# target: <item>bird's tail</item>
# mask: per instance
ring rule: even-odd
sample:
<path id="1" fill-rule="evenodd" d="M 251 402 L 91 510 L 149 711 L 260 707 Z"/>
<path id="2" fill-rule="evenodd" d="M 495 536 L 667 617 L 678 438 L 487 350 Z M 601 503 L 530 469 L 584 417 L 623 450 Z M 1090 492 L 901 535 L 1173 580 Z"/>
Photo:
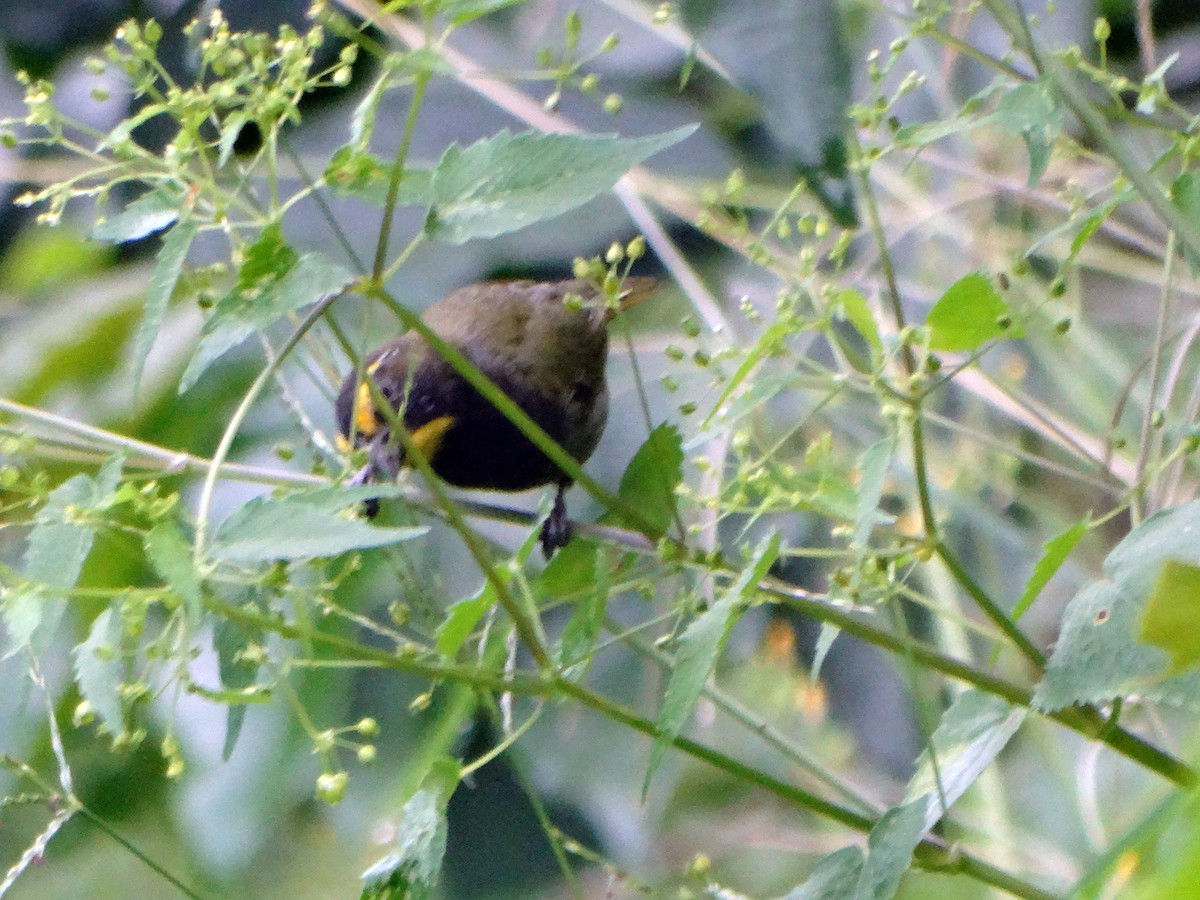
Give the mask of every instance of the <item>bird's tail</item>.
<path id="1" fill-rule="evenodd" d="M 645 276 L 631 276 L 623 280 L 620 298 L 620 310 L 626 311 L 647 299 L 657 292 L 658 284 L 656 278 Z"/>

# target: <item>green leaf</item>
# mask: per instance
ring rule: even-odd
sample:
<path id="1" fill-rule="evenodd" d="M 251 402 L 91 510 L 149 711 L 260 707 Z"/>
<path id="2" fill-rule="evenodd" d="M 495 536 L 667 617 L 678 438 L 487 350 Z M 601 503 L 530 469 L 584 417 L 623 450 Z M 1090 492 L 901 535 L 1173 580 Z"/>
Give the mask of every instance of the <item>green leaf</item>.
<path id="1" fill-rule="evenodd" d="M 840 627 L 824 622 L 821 625 L 815 646 L 810 675 L 812 681 L 817 683 L 824 662 L 834 642 L 841 631 Z"/>
<path id="2" fill-rule="evenodd" d="M 932 749 L 937 765 L 933 765 L 928 748 L 918 759 L 916 772 L 910 781 L 905 796 L 906 803 L 926 798 L 925 828 L 931 828 L 966 791 L 992 762 L 1024 722 L 1027 710 L 1009 704 L 997 697 L 972 689 L 961 693 L 945 712 L 931 739 Z"/>
<path id="3" fill-rule="evenodd" d="M 393 499 L 405 496 L 408 492 L 402 485 L 390 483 L 359 485 L 340 485 L 305 488 L 289 492 L 285 498 L 288 502 L 302 504 L 332 513 L 337 513 L 372 499 Z"/>
<path id="4" fill-rule="evenodd" d="M 866 856 L 857 847 L 847 847 L 823 857 L 810 877 L 782 900 L 891 900 L 911 863 L 912 854 L 925 832 L 934 825 L 991 763 L 1023 723 L 1027 711 L 980 691 L 970 690 L 960 695 L 944 714 L 930 741 L 938 766 L 931 764 L 929 750 L 922 754 L 903 801 L 887 811 L 870 830 Z"/>
<path id="5" fill-rule="evenodd" d="M 447 611 L 446 617 L 436 630 L 435 645 L 439 653 L 450 659 L 455 658 L 464 643 L 487 612 L 499 602 L 495 589 L 490 579 L 485 580 L 479 591 L 472 597 L 461 600 L 451 605 Z M 512 584 L 515 574 L 524 568 L 535 546 L 539 546 L 540 530 L 533 530 L 518 550 L 509 565 L 496 567 L 496 575 L 504 586 Z"/>
<path id="6" fill-rule="evenodd" d="M 325 170 L 325 179 L 334 193 L 340 196 L 351 196 L 380 207 L 385 205 L 390 185 L 390 168 L 371 152 L 357 150 L 353 145 L 346 145 L 336 150 Z M 431 185 L 432 175 L 431 170 L 406 168 L 398 189 L 397 206 L 432 204 L 433 200 Z"/>
<path id="7" fill-rule="evenodd" d="M 1200 567 L 1168 559 L 1146 603 L 1139 619 L 1138 639 L 1144 643 L 1160 647 L 1171 655 L 1169 674 L 1176 674 L 1193 666 L 1200 658 L 1200 603 Z"/>
<path id="8" fill-rule="evenodd" d="M 826 855 L 820 859 L 805 882 L 788 893 L 782 900 L 841 900 L 852 896 L 857 886 L 864 859 L 863 853 L 858 847 L 846 847 Z"/>
<path id="9" fill-rule="evenodd" d="M 192 549 L 172 521 L 162 520 L 148 532 L 145 541 L 146 556 L 157 573 L 181 599 L 189 620 L 194 624 L 200 621 L 202 610 L 202 590 L 201 581 L 194 567 Z"/>
<path id="10" fill-rule="evenodd" d="M 603 553 L 596 570 L 597 577 L 585 595 L 576 603 L 574 612 L 564 629 L 558 647 L 557 660 L 564 668 L 563 677 L 573 680 L 579 680 L 586 670 L 603 626 L 607 602 L 611 589 L 612 575 L 616 568 L 613 550 L 602 548 L 598 552 Z"/>
<path id="11" fill-rule="evenodd" d="M 990 279 L 979 271 L 962 277 L 950 287 L 929 312 L 926 323 L 930 333 L 930 349 L 942 351 L 965 351 L 974 350 L 986 341 L 1003 336 L 1021 337 L 1020 329 L 1011 322 L 1011 309 L 993 286 Z M 1004 323 L 1006 319 L 1009 323 L 1007 328 Z"/>
<path id="12" fill-rule="evenodd" d="M 851 288 L 838 291 L 835 297 L 836 307 L 853 326 L 866 341 L 870 348 L 873 360 L 877 360 L 882 352 L 882 344 L 877 325 L 866 298 L 860 291 Z"/>
<path id="13" fill-rule="evenodd" d="M 1200 178 L 1193 172 L 1188 171 L 1178 176 L 1172 184 L 1170 194 L 1172 201 L 1182 214 L 1196 226 L 1200 228 Z M 1196 259 L 1194 254 L 1185 249 L 1185 253 L 1193 273 L 1200 271 L 1200 260 Z"/>
<path id="14" fill-rule="evenodd" d="M 679 639 L 677 651 L 657 724 L 658 732 L 643 785 L 642 795 L 644 799 L 653 775 L 661 763 L 667 749 L 690 718 L 707 680 L 728 638 L 741 604 L 741 598 L 730 592 L 694 620 Z"/>
<path id="15" fill-rule="evenodd" d="M 53 589 L 66 590 L 75 586 L 95 536 L 95 527 L 80 522 L 79 514 L 93 507 L 97 499 L 96 483 L 87 475 L 75 475 L 50 493 L 46 503 L 38 512 L 35 518 L 36 525 L 29 538 L 24 556 L 24 574 L 29 580 L 43 584 Z"/>
<path id="16" fill-rule="evenodd" d="M 428 47 L 414 49 L 402 54 L 390 54 L 381 60 L 383 70 L 374 83 L 354 109 L 350 125 L 350 147 L 357 153 L 366 153 L 369 149 L 380 105 L 383 99 L 392 88 L 412 80 L 417 75 L 445 74 L 454 75 L 456 71 L 435 48 Z"/>
<path id="17" fill-rule="evenodd" d="M 1036 186 L 1046 170 L 1054 144 L 1064 125 L 1064 112 L 1059 100 L 1059 92 L 1051 79 L 1020 83 L 1002 97 L 992 118 L 1002 128 L 1020 136 L 1026 144 L 1030 165 L 1027 187 Z"/>
<path id="18" fill-rule="evenodd" d="M 454 25 L 459 26 L 498 10 L 523 2 L 523 0 L 450 0 L 439 5 L 439 13 L 446 16 Z"/>
<path id="19" fill-rule="evenodd" d="M 7 637 L 7 645 L 1 659 L 6 659 L 32 643 L 34 637 L 39 631 L 52 633 L 65 609 L 65 601 L 60 597 L 51 597 L 42 586 L 26 584 L 10 590 L 0 591 L 0 612 Z M 51 624 L 47 629 L 42 627 L 44 620 L 50 620 Z"/>
<path id="20" fill-rule="evenodd" d="M 219 619 L 216 624 L 213 633 L 213 645 L 217 653 L 220 678 L 223 689 L 232 692 L 242 692 L 255 683 L 259 666 L 248 662 L 241 654 L 252 643 L 241 626 L 227 619 Z M 226 732 L 222 749 L 222 759 L 228 761 L 236 745 L 244 722 L 246 707 L 245 703 L 231 703 L 227 710 Z"/>
<path id="21" fill-rule="evenodd" d="M 596 555 L 600 546 L 595 542 L 577 536 L 552 557 L 537 579 L 537 594 L 557 598 L 569 598 L 583 594 L 596 580 Z"/>
<path id="22" fill-rule="evenodd" d="M 1074 524 L 1060 534 L 1045 543 L 1042 555 L 1035 565 L 1033 572 L 1011 614 L 1013 621 L 1018 621 L 1030 607 L 1045 586 L 1062 565 L 1078 543 L 1086 533 L 1090 525 L 1090 515 L 1083 520 Z"/>
<path id="23" fill-rule="evenodd" d="M 450 659 L 455 658 L 462 646 L 486 613 L 496 605 L 498 601 L 495 590 L 490 582 L 485 581 L 479 592 L 472 597 L 457 601 L 448 608 L 446 617 L 436 630 L 435 645 L 439 653 Z"/>
<path id="24" fill-rule="evenodd" d="M 787 322 L 776 322 L 771 324 L 745 355 L 734 374 L 727 380 L 721 393 L 713 404 L 710 412 L 701 424 L 700 431 L 707 431 L 718 414 L 728 416 L 731 420 L 740 414 L 737 403 L 729 403 L 743 383 L 747 382 L 761 363 L 780 351 L 793 331 Z M 755 395 L 755 391 L 770 391 L 773 397 L 775 386 L 761 378 L 750 382 L 750 387 L 740 399 L 756 409 L 769 397 L 761 398 Z"/>
<path id="25" fill-rule="evenodd" d="M 1200 180 L 1194 172 L 1189 171 L 1182 174 L 1176 178 L 1172 184 L 1170 193 L 1173 203 L 1195 226 L 1200 227 Z"/>
<path id="26" fill-rule="evenodd" d="M 121 457 L 112 457 L 94 479 L 84 475 L 73 476 L 53 490 L 35 517 L 35 526 L 29 536 L 23 558 L 23 575 L 31 584 L 4 597 L 2 611 L 9 642 L 6 657 L 27 645 L 38 649 L 53 635 L 66 609 L 66 599 L 60 594 L 76 586 L 95 537 L 96 527 L 86 519 L 86 513 L 103 505 L 115 489 L 120 472 Z"/>
<path id="27" fill-rule="evenodd" d="M 1135 694 L 1148 701 L 1200 709 L 1200 672 L 1173 673 L 1170 656 L 1164 649 L 1138 641 L 1139 621 L 1168 561 L 1200 568 L 1200 500 L 1187 504 L 1159 512 L 1132 530 L 1109 554 L 1103 566 L 1104 577 L 1085 586 L 1069 602 L 1063 616 L 1062 629 L 1043 678 L 1034 695 L 1035 709 L 1054 710 L 1080 703 L 1098 703 Z"/>
<path id="28" fill-rule="evenodd" d="M 401 813 L 398 834 L 394 844 L 387 854 L 361 875 L 364 885 L 361 897 L 365 900 L 399 900 L 425 900 L 434 897 L 445 851 L 447 831 L 446 808 L 450 797 L 458 782 L 460 767 L 457 760 L 442 758 L 434 762 L 421 787 L 405 805 Z"/>
<path id="29" fill-rule="evenodd" d="M 183 194 L 162 187 L 146 193 L 126 206 L 120 214 L 97 223 L 90 234 L 93 239 L 117 244 L 140 239 L 168 227 L 180 218 L 183 204 Z"/>
<path id="30" fill-rule="evenodd" d="M 110 608 L 103 611 L 93 622 L 87 639 L 75 648 L 75 670 L 80 693 L 92 706 L 111 735 L 118 735 L 125 729 L 119 691 L 124 675 L 125 666 L 120 651 L 123 624 Z"/>
<path id="31" fill-rule="evenodd" d="M 236 286 L 240 292 L 261 292 L 288 272 L 298 260 L 298 254 L 286 240 L 281 224 L 275 222 L 265 227 L 255 242 L 245 250 L 239 269 Z"/>
<path id="32" fill-rule="evenodd" d="M 619 497 L 639 512 L 644 520 L 652 526 L 655 534 L 665 533 L 674 517 L 675 491 L 683 477 L 682 465 L 684 458 L 681 435 L 674 425 L 664 424 L 655 428 L 646 441 L 635 454 L 622 476 L 619 489 Z"/>
<path id="33" fill-rule="evenodd" d="M 588 136 L 526 132 L 513 135 L 506 131 L 462 149 L 456 143 L 447 149 L 435 168 L 432 180 L 433 201 L 424 226 L 428 237 L 454 243 L 506 234 L 577 207 L 609 188 L 633 166 L 690 135 L 696 126 L 687 126 L 665 134 L 637 139 L 624 139 L 614 136 Z"/>
<path id="34" fill-rule="evenodd" d="M 143 316 L 139 324 L 133 343 L 133 381 L 135 393 L 139 387 L 146 360 L 152 348 L 166 314 L 171 297 L 178 282 L 191 245 L 198 231 L 197 225 L 190 220 L 184 220 L 169 231 L 162 242 L 151 277 Z"/>
<path id="35" fill-rule="evenodd" d="M 896 441 L 891 435 L 868 448 L 860 457 L 858 468 L 860 475 L 858 486 L 854 534 L 851 544 L 860 555 L 868 548 L 871 534 L 875 526 L 887 518 L 879 512 L 879 505 L 882 499 L 887 472 L 896 449 Z"/>
<path id="36" fill-rule="evenodd" d="M 910 866 L 912 854 L 924 831 L 924 800 L 895 806 L 887 811 L 872 828 L 868 838 L 868 849 L 852 897 L 856 900 L 891 900 L 895 895 L 901 879 Z"/>
<path id="37" fill-rule="evenodd" d="M 241 134 L 244 127 L 250 122 L 251 118 L 247 112 L 243 111 L 233 114 L 223 121 L 221 127 L 221 136 L 219 141 L 217 167 L 224 168 L 233 154 L 238 138 Z"/>
<path id="38" fill-rule="evenodd" d="M 717 661 L 733 627 L 748 601 L 779 555 L 781 541 L 777 532 L 761 540 L 754 555 L 737 580 L 712 606 L 693 621 L 679 639 L 673 666 L 656 726 L 658 732 L 641 792 L 644 798 L 653 775 L 661 763 L 667 749 L 691 717 L 705 684 Z"/>
<path id="39" fill-rule="evenodd" d="M 255 278 L 253 273 L 247 275 L 250 259 L 243 267 L 236 290 L 219 301 L 203 328 L 200 342 L 181 380 L 180 392 L 186 392 L 215 360 L 256 332 L 265 330 L 286 314 L 322 300 L 340 291 L 354 279 L 349 272 L 320 253 L 310 253 L 303 256 L 282 273 L 268 271 Z M 255 260 L 254 270 L 258 270 L 261 260 Z"/>
<path id="40" fill-rule="evenodd" d="M 227 562 L 246 563 L 334 556 L 351 550 L 371 548 L 413 539 L 426 533 L 428 527 L 374 527 L 357 518 L 348 518 L 321 506 L 287 499 L 256 498 L 235 511 L 223 522 L 214 539 L 211 551 L 216 558 Z"/>

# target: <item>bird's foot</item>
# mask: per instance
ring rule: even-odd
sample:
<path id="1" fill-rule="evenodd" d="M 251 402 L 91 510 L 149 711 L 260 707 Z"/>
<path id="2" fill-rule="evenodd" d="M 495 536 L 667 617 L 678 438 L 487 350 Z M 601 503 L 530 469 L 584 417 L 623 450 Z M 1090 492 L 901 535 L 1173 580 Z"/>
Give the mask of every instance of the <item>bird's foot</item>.
<path id="1" fill-rule="evenodd" d="M 361 486 L 374 481 L 375 467 L 369 462 L 361 468 L 346 484 L 351 487 Z M 375 498 L 370 498 L 362 502 L 362 514 L 369 519 L 374 519 L 379 513 L 379 500 Z"/>
<path id="2" fill-rule="evenodd" d="M 548 561 L 557 550 L 567 545 L 571 538 L 573 530 L 572 525 L 568 517 L 564 497 L 566 486 L 560 484 L 551 510 L 541 529 L 540 540 L 544 556 Z"/>

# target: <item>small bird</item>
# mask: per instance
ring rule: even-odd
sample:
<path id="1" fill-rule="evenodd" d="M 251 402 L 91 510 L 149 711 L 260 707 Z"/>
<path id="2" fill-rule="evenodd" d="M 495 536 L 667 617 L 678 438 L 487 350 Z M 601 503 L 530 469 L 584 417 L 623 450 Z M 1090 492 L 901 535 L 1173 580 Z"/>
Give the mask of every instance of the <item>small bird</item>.
<path id="1" fill-rule="evenodd" d="M 460 351 L 577 461 L 585 462 L 597 447 L 608 416 L 608 393 L 605 378 L 609 323 L 616 312 L 596 286 L 584 280 L 541 282 L 524 280 L 475 284 L 455 290 L 427 310 L 422 318 L 433 332 Z M 563 497 L 572 480 L 415 332 L 410 332 L 378 348 L 364 359 L 361 377 L 357 369 L 346 376 L 335 405 L 339 430 L 350 446 L 367 448 L 369 462 L 354 481 L 393 481 L 405 463 L 403 446 L 392 435 L 387 418 L 376 408 L 369 379 L 373 380 L 437 475 L 453 487 L 517 492 L 553 483 L 558 487 L 552 510 L 539 536 L 547 558 L 570 540 L 570 526 Z M 626 309 L 653 294 L 656 284 L 653 278 L 627 277 L 618 295 L 620 309 Z M 368 516 L 377 504 L 368 504 Z"/>

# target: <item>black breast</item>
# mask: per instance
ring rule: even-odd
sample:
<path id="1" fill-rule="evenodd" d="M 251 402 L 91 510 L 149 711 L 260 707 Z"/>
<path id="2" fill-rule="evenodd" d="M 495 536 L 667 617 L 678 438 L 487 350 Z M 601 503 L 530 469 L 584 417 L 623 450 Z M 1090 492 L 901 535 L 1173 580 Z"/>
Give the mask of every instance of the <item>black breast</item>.
<path id="1" fill-rule="evenodd" d="M 439 359 L 431 359 L 421 366 L 414 379 L 405 418 L 410 431 L 441 416 L 450 415 L 454 421 L 431 460 L 434 471 L 447 482 L 458 487 L 512 491 L 524 490 L 557 481 L 563 474 L 527 437 L 448 364 Z M 566 420 L 564 410 L 539 393 L 494 377 L 498 386 L 557 442 L 566 443 Z"/>

